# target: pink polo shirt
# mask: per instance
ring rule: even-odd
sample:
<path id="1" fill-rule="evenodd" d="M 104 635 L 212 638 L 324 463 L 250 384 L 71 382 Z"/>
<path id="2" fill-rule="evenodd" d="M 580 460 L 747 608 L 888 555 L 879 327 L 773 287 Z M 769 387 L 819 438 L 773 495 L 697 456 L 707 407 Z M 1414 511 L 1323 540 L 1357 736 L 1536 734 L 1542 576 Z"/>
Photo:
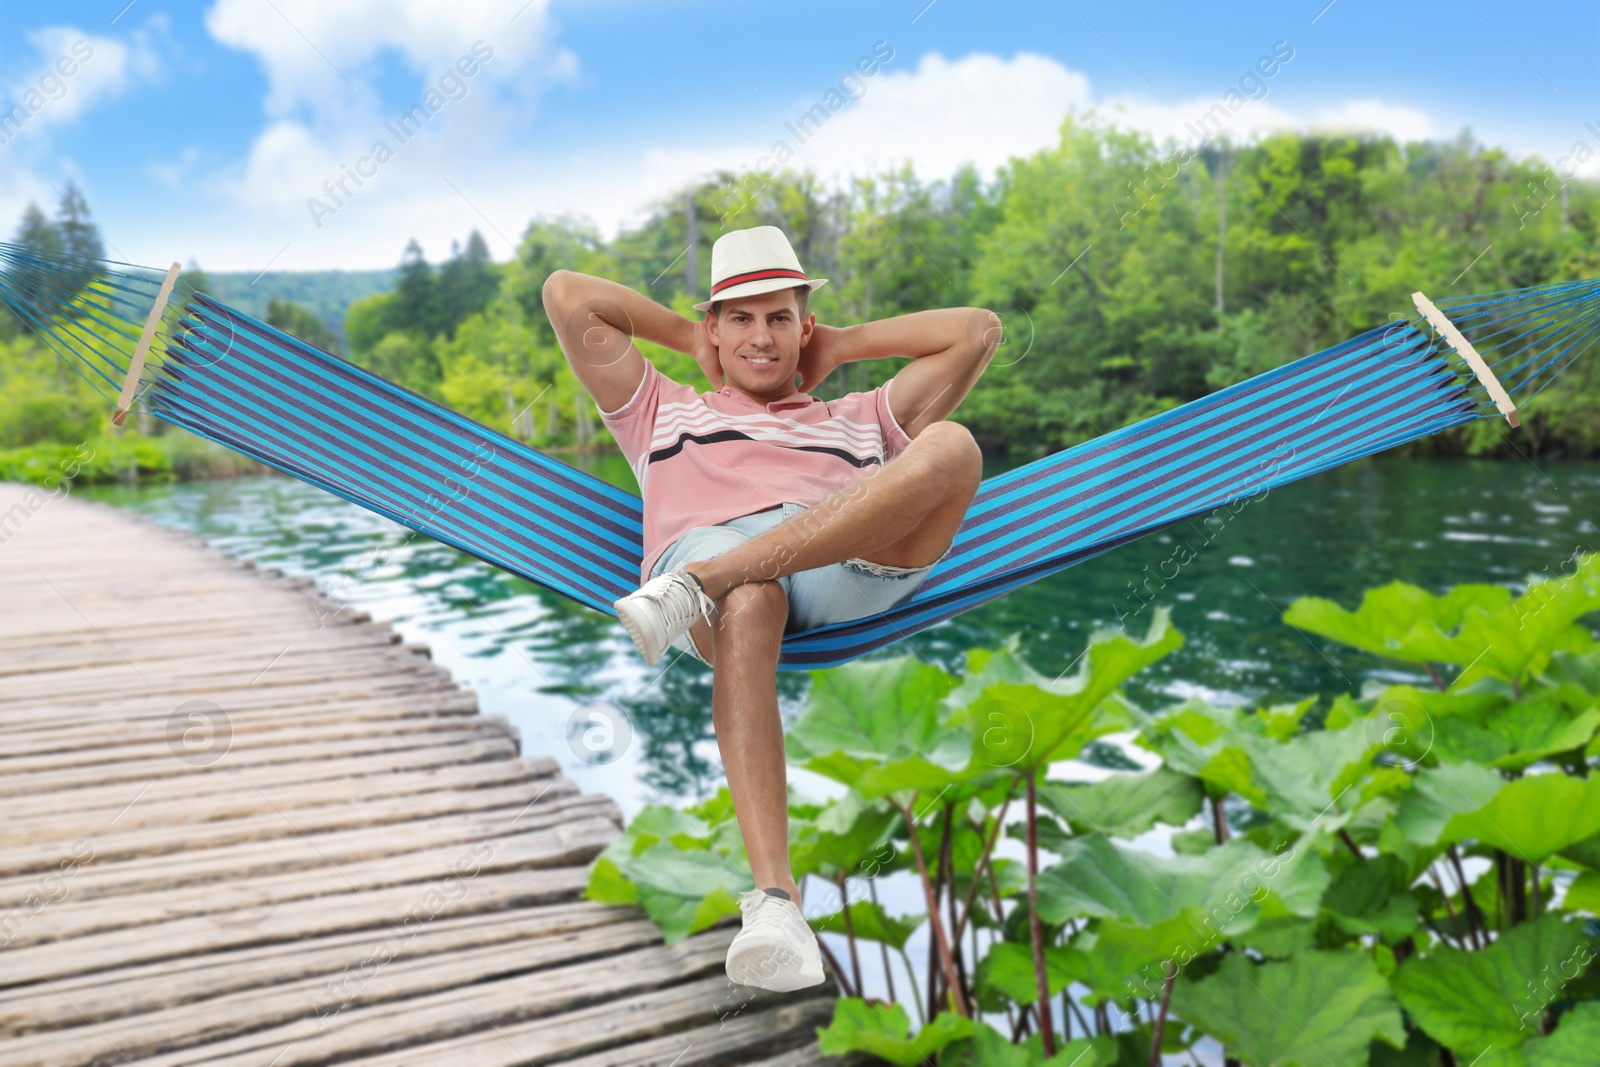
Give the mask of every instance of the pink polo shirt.
<path id="1" fill-rule="evenodd" d="M 837 489 L 869 475 L 909 446 L 911 440 L 895 421 L 887 402 L 888 383 L 872 391 L 854 392 L 828 402 L 801 391 L 765 405 L 729 385 L 705 394 L 669 378 L 647 359 L 645 375 L 632 398 L 615 412 L 599 412 L 633 469 L 643 494 L 643 583 L 660 554 L 692 527 L 712 525 L 786 502 L 810 507 Z"/>

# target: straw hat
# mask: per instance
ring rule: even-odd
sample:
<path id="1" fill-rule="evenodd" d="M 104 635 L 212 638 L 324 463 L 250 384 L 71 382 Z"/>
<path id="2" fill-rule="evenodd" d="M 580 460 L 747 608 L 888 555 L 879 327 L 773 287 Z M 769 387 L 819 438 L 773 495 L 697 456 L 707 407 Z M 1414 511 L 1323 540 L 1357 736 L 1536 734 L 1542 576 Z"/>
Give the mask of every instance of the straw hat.
<path id="1" fill-rule="evenodd" d="M 813 292 L 828 280 L 807 278 L 787 237 L 779 227 L 765 225 L 729 232 L 713 244 L 711 266 L 711 295 L 708 300 L 694 305 L 695 310 L 707 311 L 714 302 L 806 285 Z"/>

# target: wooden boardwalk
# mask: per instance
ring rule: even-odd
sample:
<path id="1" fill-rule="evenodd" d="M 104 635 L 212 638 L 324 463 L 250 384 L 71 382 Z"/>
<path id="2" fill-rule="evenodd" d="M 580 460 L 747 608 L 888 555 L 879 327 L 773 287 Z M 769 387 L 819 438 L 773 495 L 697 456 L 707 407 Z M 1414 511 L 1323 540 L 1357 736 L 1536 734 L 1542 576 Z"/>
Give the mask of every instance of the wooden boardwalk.
<path id="1" fill-rule="evenodd" d="M 582 900 L 588 862 L 620 833 L 621 813 L 608 796 L 582 793 L 548 755 L 520 755 L 517 731 L 502 718 L 478 715 L 475 697 L 387 627 L 329 602 L 310 585 L 256 572 L 191 539 L 108 507 L 0 486 L 0 1066 L 89 1064 L 284 1067 L 332 1063 L 383 1065 L 840 1065 L 817 1051 L 814 1030 L 831 1018 L 832 983 L 784 996 L 730 984 L 722 968 L 736 918 L 669 948 L 642 912 Z"/>

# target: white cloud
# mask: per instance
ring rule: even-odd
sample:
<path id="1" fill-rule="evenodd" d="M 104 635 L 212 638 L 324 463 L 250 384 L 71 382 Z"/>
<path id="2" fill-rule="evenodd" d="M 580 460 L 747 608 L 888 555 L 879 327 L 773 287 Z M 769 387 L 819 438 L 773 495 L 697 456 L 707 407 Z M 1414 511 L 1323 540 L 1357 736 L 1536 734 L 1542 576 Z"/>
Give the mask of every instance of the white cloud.
<path id="1" fill-rule="evenodd" d="M 591 218 L 606 237 L 639 219 L 651 204 L 722 168 L 736 173 L 760 166 L 781 139 L 795 152 L 789 164 L 835 181 L 908 159 L 923 179 L 943 178 L 968 161 L 989 177 L 1005 160 L 1053 146 L 1066 113 L 1093 109 L 1109 120 L 1163 139 L 1193 140 L 1185 129 L 1223 101 L 1223 94 L 1168 104 L 1135 97 L 1097 98 L 1086 76 L 1042 54 L 943 56 L 895 56 L 864 82 L 867 88 L 800 139 L 792 127 L 835 86 L 820 84 L 761 121 L 746 121 L 727 142 L 683 149 L 683 132 L 667 127 L 656 140 L 610 138 L 600 129 L 592 143 L 555 155 L 517 124 L 542 88 L 576 70 L 576 61 L 548 41 L 543 0 L 510 25 L 503 0 L 354 0 L 327 6 L 308 0 L 274 0 L 291 21 L 254 0 L 218 0 L 207 21 L 218 38 L 258 56 L 271 85 L 264 126 L 246 158 L 222 183 L 240 211 L 219 247 L 215 227 L 194 226 L 193 250 L 217 269 L 260 269 L 275 255 L 277 268 L 391 266 L 413 234 L 435 260 L 471 228 L 479 228 L 500 258 L 508 257 L 530 218 L 568 213 Z M 394 117 L 368 89 L 352 89 L 333 68 L 338 65 L 360 87 L 382 60 L 398 56 L 420 92 L 480 37 L 496 50 L 463 99 L 446 105 L 418 138 L 402 146 L 384 131 Z M 1230 112 L 1229 134 L 1239 142 L 1276 129 L 1366 128 L 1409 138 L 1434 135 L 1428 114 L 1372 98 L 1352 100 L 1303 113 L 1280 105 L 1270 82 L 1267 95 Z M 382 138 L 396 154 L 317 227 L 306 202 L 352 167 Z"/>
<path id="2" fill-rule="evenodd" d="M 439 77 L 478 42 L 517 60 L 485 65 L 483 76 L 488 82 L 532 92 L 540 87 L 529 60 L 538 54 L 549 36 L 548 0 L 534 0 L 518 14 L 501 0 L 276 0 L 219 0 L 205 17 L 207 29 L 220 42 L 258 57 L 270 84 L 267 110 L 273 117 L 308 111 L 315 123 L 358 117 L 377 103 L 364 78 L 376 62 L 394 56 L 425 83 Z M 549 66 L 558 76 L 570 68 L 574 58 L 558 55 Z"/>
<path id="3" fill-rule="evenodd" d="M 38 56 L 31 72 L 7 87 L 9 100 L 0 109 L 9 109 L 7 135 L 34 135 L 49 126 L 70 122 L 102 103 L 115 98 L 135 81 L 152 79 L 160 73 L 160 65 L 146 31 L 138 31 L 126 41 L 95 35 L 65 24 L 31 31 L 26 37 Z"/>
<path id="4" fill-rule="evenodd" d="M 1376 99 L 1346 101 L 1336 107 L 1321 109 L 1314 113 L 1309 124 L 1311 128 L 1344 131 L 1371 132 L 1390 135 L 1402 142 L 1430 139 L 1439 135 L 1428 115 L 1416 109 L 1388 104 Z"/>
<path id="5" fill-rule="evenodd" d="M 922 174 L 947 176 L 969 161 L 988 176 L 1011 156 L 1030 153 L 1057 141 L 1060 124 L 1068 111 L 1092 103 L 1088 77 L 1039 54 L 1020 52 L 1010 60 L 978 53 L 953 62 L 934 52 L 923 55 L 915 70 L 886 71 L 869 80 L 860 101 L 823 126 L 805 146 L 815 156 L 818 173 L 844 175 L 910 158 Z"/>
<path id="6" fill-rule="evenodd" d="M 57 202 L 59 188 L 32 168 L 49 148 L 48 130 L 76 121 L 95 108 L 116 98 L 135 83 L 160 77 L 162 69 L 153 40 L 165 30 L 164 17 L 157 17 L 124 40 L 94 35 L 69 25 L 43 27 L 26 34 L 36 56 L 20 77 L 0 90 L 0 217 L 18 218 L 28 203 L 38 203 L 49 213 Z M 70 161 L 60 161 L 50 169 L 76 170 Z"/>
<path id="7" fill-rule="evenodd" d="M 332 209 L 346 233 L 362 218 L 384 223 L 397 250 L 405 236 L 394 238 L 396 218 L 426 217 L 436 208 L 444 172 L 455 171 L 464 157 L 498 161 L 503 168 L 514 133 L 531 120 L 539 94 L 551 85 L 575 77 L 577 57 L 551 45 L 546 0 L 535 0 L 520 10 L 502 0 L 296 0 L 218 0 L 206 15 L 206 27 L 218 41 L 255 56 L 268 80 L 264 127 L 239 165 L 203 184 L 221 189 L 234 204 L 273 226 L 263 249 L 281 234 L 330 249 L 325 209 Z M 412 89 L 400 105 L 373 88 L 398 65 Z M 424 108 L 402 127 L 402 117 L 419 103 Z"/>

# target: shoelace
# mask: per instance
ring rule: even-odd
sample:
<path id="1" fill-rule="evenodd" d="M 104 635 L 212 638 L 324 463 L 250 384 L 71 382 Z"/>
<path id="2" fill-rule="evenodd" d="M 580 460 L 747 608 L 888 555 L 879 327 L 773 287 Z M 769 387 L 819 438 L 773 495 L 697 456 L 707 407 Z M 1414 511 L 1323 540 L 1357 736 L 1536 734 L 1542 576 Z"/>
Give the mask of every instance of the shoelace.
<path id="1" fill-rule="evenodd" d="M 680 576 L 680 581 L 668 585 L 659 595 L 664 608 L 671 616 L 689 618 L 698 615 L 711 625 L 711 612 L 715 605 L 708 596 L 695 587 L 694 579 L 685 574 Z"/>
<path id="2" fill-rule="evenodd" d="M 743 916 L 744 929 L 754 932 L 767 929 L 776 930 L 785 930 L 798 934 L 798 930 L 793 929 L 794 919 L 788 908 L 783 907 L 781 899 L 768 894 L 759 889 L 745 895 L 741 901 Z M 774 901 L 772 905 L 763 906 L 766 900 Z"/>

